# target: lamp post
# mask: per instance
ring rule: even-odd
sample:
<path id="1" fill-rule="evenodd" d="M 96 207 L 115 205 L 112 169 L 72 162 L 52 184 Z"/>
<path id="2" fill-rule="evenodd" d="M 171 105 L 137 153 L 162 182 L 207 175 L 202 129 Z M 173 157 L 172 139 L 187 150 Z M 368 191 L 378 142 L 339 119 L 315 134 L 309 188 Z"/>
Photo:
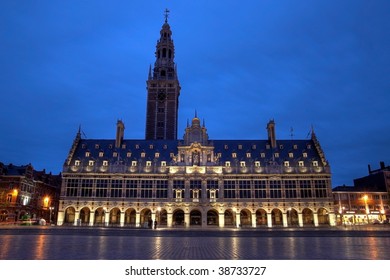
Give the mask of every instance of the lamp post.
<path id="1" fill-rule="evenodd" d="M 367 223 L 369 224 L 369 209 L 367 203 L 368 197 L 369 196 L 365 195 L 363 197 L 365 204 L 366 215 L 367 219 Z"/>
<path id="2" fill-rule="evenodd" d="M 341 211 L 341 215 L 342 223 L 345 227 L 346 226 L 344 217 L 345 207 L 343 206 Z"/>
<path id="3" fill-rule="evenodd" d="M 52 224 L 52 210 L 55 208 L 52 206 L 49 207 L 50 212 L 49 216 L 50 214 L 49 219 L 49 223 Z"/>

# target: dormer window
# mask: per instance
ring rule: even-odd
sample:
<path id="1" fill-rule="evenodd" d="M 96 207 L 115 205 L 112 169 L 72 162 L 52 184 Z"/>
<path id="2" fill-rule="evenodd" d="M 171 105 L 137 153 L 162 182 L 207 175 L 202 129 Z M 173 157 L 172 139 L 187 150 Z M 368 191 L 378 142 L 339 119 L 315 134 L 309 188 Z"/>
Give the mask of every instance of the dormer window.
<path id="1" fill-rule="evenodd" d="M 90 157 L 90 152 L 86 152 L 85 155 L 85 157 Z"/>
<path id="2" fill-rule="evenodd" d="M 139 149 L 139 144 L 136 144 L 135 147 L 137 149 Z"/>
<path id="3" fill-rule="evenodd" d="M 161 153 L 156 152 L 158 153 L 155 153 L 155 158 L 159 158 L 160 154 Z"/>
<path id="4" fill-rule="evenodd" d="M 293 144 L 293 149 L 297 150 L 298 148 L 299 147 L 295 144 L 294 146 Z"/>
<path id="5" fill-rule="evenodd" d="M 265 158 L 265 153 L 262 153 L 260 154 L 261 158 Z"/>
<path id="6" fill-rule="evenodd" d="M 174 158 L 174 153 L 170 153 L 170 158 Z"/>
<path id="7" fill-rule="evenodd" d="M 104 155 L 104 153 L 103 152 L 99 152 L 99 157 L 103 157 Z"/>
<path id="8" fill-rule="evenodd" d="M 154 148 L 153 144 L 150 144 L 149 147 L 149 149 L 153 149 Z"/>
<path id="9" fill-rule="evenodd" d="M 132 154 L 130 153 L 132 152 L 127 152 L 127 157 L 130 158 Z"/>
<path id="10" fill-rule="evenodd" d="M 294 157 L 293 153 L 289 153 L 289 158 L 293 158 Z"/>
<path id="11" fill-rule="evenodd" d="M 217 157 L 220 158 L 222 157 L 222 153 L 217 153 Z"/>
<path id="12" fill-rule="evenodd" d="M 117 157 L 118 155 L 117 151 L 116 153 L 115 151 L 113 154 L 113 157 Z"/>
<path id="13" fill-rule="evenodd" d="M 122 149 L 126 149 L 126 144 L 122 144 Z"/>
<path id="14" fill-rule="evenodd" d="M 274 154 L 275 158 L 279 158 L 279 153 L 276 153 Z"/>
<path id="15" fill-rule="evenodd" d="M 237 154 L 236 153 L 232 153 L 232 158 L 236 158 L 237 156 Z"/>
<path id="16" fill-rule="evenodd" d="M 146 161 L 146 166 L 149 167 L 151 166 L 151 161 Z"/>
<path id="17" fill-rule="evenodd" d="M 303 161 L 299 161 L 298 164 L 299 167 L 303 167 L 304 166 L 304 162 Z"/>
<path id="18" fill-rule="evenodd" d="M 143 152 L 141 154 L 141 158 L 145 158 L 146 154 L 147 153 Z"/>
<path id="19" fill-rule="evenodd" d="M 252 150 L 256 150 L 256 145 L 254 143 L 252 146 Z"/>
<path id="20" fill-rule="evenodd" d="M 270 145 L 268 144 L 266 144 L 266 149 L 270 149 Z"/>
<path id="21" fill-rule="evenodd" d="M 312 163 L 314 167 L 318 167 L 318 161 L 313 161 Z"/>
<path id="22" fill-rule="evenodd" d="M 285 167 L 289 167 L 290 166 L 289 161 L 284 161 L 284 165 Z"/>
<path id="23" fill-rule="evenodd" d="M 282 150 L 284 147 L 285 146 L 281 145 L 278 147 Z"/>
<path id="24" fill-rule="evenodd" d="M 89 166 L 93 166 L 94 165 L 94 161 L 92 160 L 89 161 Z"/>
<path id="25" fill-rule="evenodd" d="M 163 146 L 164 151 L 165 150 L 167 149 L 167 145 L 165 143 Z"/>
<path id="26" fill-rule="evenodd" d="M 307 144 L 307 149 L 311 149 L 311 144 Z"/>
<path id="27" fill-rule="evenodd" d="M 82 149 L 85 149 L 86 148 L 86 144 L 82 144 Z"/>
<path id="28" fill-rule="evenodd" d="M 99 149 L 99 144 L 95 144 L 95 149 Z"/>
<path id="29" fill-rule="evenodd" d="M 255 161 L 255 167 L 260 167 L 260 161 Z"/>
<path id="30" fill-rule="evenodd" d="M 162 161 L 161 164 L 162 167 L 165 167 L 166 165 L 166 161 Z"/>
<path id="31" fill-rule="evenodd" d="M 304 159 L 305 158 L 307 158 L 307 153 L 305 151 L 303 154 Z"/>
<path id="32" fill-rule="evenodd" d="M 111 143 L 109 146 L 109 149 L 112 149 L 113 147 L 113 145 Z"/>
<path id="33" fill-rule="evenodd" d="M 225 144 L 224 147 L 225 151 L 226 150 L 228 149 L 228 145 Z"/>
<path id="34" fill-rule="evenodd" d="M 226 161 L 225 164 L 226 167 L 230 167 L 231 166 L 230 161 Z"/>
<path id="35" fill-rule="evenodd" d="M 75 162 L 75 166 L 80 166 L 80 160 L 76 160 Z"/>
<path id="36" fill-rule="evenodd" d="M 248 158 L 251 158 L 251 153 L 246 153 L 246 157 Z"/>
<path id="37" fill-rule="evenodd" d="M 240 145 L 242 144 L 238 145 L 238 149 L 241 150 L 242 149 L 242 145 Z"/>
<path id="38" fill-rule="evenodd" d="M 137 161 L 132 161 L 131 164 L 131 166 L 135 167 L 136 165 L 137 167 Z"/>
<path id="39" fill-rule="evenodd" d="M 108 161 L 106 160 L 103 161 L 103 166 L 108 166 Z"/>
<path id="40" fill-rule="evenodd" d="M 245 161 L 241 161 L 240 164 L 241 167 L 245 167 L 246 165 Z"/>

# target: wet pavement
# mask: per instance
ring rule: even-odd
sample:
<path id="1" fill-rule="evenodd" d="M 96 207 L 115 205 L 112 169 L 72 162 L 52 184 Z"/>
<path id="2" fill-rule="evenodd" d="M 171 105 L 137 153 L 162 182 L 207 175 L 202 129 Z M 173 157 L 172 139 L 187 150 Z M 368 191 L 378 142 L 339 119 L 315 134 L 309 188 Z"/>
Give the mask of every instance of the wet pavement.
<path id="1" fill-rule="evenodd" d="M 155 230 L 149 229 L 120 228 L 70 227 L 45 226 L 11 227 L 0 226 L 0 259 L 7 260 L 43 260 L 150 260 L 160 259 L 167 260 L 293 260 L 372 260 L 377 259 L 390 260 L 390 226 L 380 226 L 354 227 L 305 228 L 287 229 L 283 228 L 263 229 L 159 229 Z"/>

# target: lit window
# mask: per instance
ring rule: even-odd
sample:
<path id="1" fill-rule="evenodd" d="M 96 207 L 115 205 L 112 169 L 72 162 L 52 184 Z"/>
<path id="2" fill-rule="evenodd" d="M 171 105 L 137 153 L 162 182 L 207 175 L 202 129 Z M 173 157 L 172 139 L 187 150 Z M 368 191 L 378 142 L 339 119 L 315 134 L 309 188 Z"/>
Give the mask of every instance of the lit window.
<path id="1" fill-rule="evenodd" d="M 295 145 L 293 145 L 293 149 L 296 149 L 294 150 L 298 149 L 298 147 L 295 143 Z"/>
<path id="2" fill-rule="evenodd" d="M 108 166 L 108 161 L 104 160 L 103 162 L 103 166 Z"/>
<path id="3" fill-rule="evenodd" d="M 307 153 L 303 153 L 303 157 L 306 158 L 307 158 Z"/>
<path id="4" fill-rule="evenodd" d="M 251 153 L 246 153 L 246 157 L 248 158 L 251 158 Z"/>
<path id="5" fill-rule="evenodd" d="M 284 161 L 284 165 L 285 167 L 289 167 L 289 161 Z"/>
<path id="6" fill-rule="evenodd" d="M 236 158 L 237 156 L 237 154 L 236 153 L 232 153 L 232 158 Z"/>
<path id="7" fill-rule="evenodd" d="M 131 152 L 127 152 L 127 156 L 128 158 L 131 157 Z"/>
<path id="8" fill-rule="evenodd" d="M 289 153 L 289 158 L 293 158 L 294 157 L 293 153 Z"/>
<path id="9" fill-rule="evenodd" d="M 153 149 L 154 147 L 151 143 L 149 146 L 150 149 Z"/>
<path id="10" fill-rule="evenodd" d="M 146 166 L 149 167 L 151 166 L 151 161 L 146 161 Z"/>
<path id="11" fill-rule="evenodd" d="M 132 166 L 137 166 L 137 161 L 132 161 Z"/>
<path id="12" fill-rule="evenodd" d="M 230 167 L 230 161 L 226 161 L 225 164 L 226 167 Z"/>
<path id="13" fill-rule="evenodd" d="M 122 144 L 122 149 L 126 149 L 126 144 Z"/>
<path id="14" fill-rule="evenodd" d="M 145 152 L 142 152 L 141 155 L 142 159 L 143 158 L 146 156 Z"/>
<path id="15" fill-rule="evenodd" d="M 279 158 L 279 153 L 276 153 L 274 154 L 275 158 Z"/>
<path id="16" fill-rule="evenodd" d="M 265 153 L 262 153 L 260 154 L 261 158 L 265 158 Z"/>
<path id="17" fill-rule="evenodd" d="M 159 158 L 160 154 L 159 153 L 155 153 L 155 158 Z"/>
<path id="18" fill-rule="evenodd" d="M 139 144 L 136 144 L 135 147 L 137 149 L 139 149 Z"/>
<path id="19" fill-rule="evenodd" d="M 162 161 L 161 164 L 161 166 L 165 167 L 166 165 L 166 161 Z"/>
<path id="20" fill-rule="evenodd" d="M 117 151 L 116 153 L 115 151 L 113 154 L 113 157 L 117 157 L 118 155 Z"/>
<path id="21" fill-rule="evenodd" d="M 222 153 L 217 153 L 217 157 L 220 158 L 222 157 Z"/>
<path id="22" fill-rule="evenodd" d="M 241 167 L 245 167 L 245 162 L 243 161 L 241 161 L 240 164 Z"/>
<path id="23" fill-rule="evenodd" d="M 313 163 L 312 163 L 314 167 L 318 167 L 318 161 L 313 161 Z"/>
<path id="24" fill-rule="evenodd" d="M 80 164 L 80 160 L 76 160 L 75 162 L 75 166 L 79 166 Z"/>
<path id="25" fill-rule="evenodd" d="M 170 158 L 174 158 L 174 153 L 170 153 Z"/>
<path id="26" fill-rule="evenodd" d="M 93 166 L 94 165 L 94 161 L 90 160 L 89 162 L 89 166 Z"/>
<path id="27" fill-rule="evenodd" d="M 228 149 L 228 145 L 224 145 L 224 149 L 227 150 Z"/>
<path id="28" fill-rule="evenodd" d="M 85 155 L 85 157 L 89 157 L 90 156 L 90 152 L 86 152 Z"/>
<path id="29" fill-rule="evenodd" d="M 304 166 L 304 162 L 303 161 L 299 161 L 298 164 L 298 166 L 303 167 Z"/>
<path id="30" fill-rule="evenodd" d="M 103 157 L 104 155 L 104 153 L 103 152 L 99 152 L 99 157 Z"/>
<path id="31" fill-rule="evenodd" d="M 279 148 L 282 149 L 285 147 L 282 145 L 280 145 Z"/>
<path id="32" fill-rule="evenodd" d="M 255 165 L 256 167 L 260 167 L 260 161 L 255 161 Z"/>

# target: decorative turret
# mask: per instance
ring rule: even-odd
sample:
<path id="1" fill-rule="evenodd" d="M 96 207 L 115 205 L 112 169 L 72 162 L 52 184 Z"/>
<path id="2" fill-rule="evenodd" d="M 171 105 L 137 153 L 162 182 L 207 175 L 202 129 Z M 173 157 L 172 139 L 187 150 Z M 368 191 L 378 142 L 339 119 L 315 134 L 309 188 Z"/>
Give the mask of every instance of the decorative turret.
<path id="1" fill-rule="evenodd" d="M 65 161 L 66 165 L 68 165 L 70 164 L 74 154 L 81 139 L 81 127 L 80 125 L 78 131 L 74 140 L 71 148 L 68 154 L 67 160 Z"/>
<path id="2" fill-rule="evenodd" d="M 192 124 L 185 129 L 185 133 L 183 137 L 184 139 L 184 144 L 188 146 L 192 144 L 193 143 L 198 143 L 203 145 L 207 145 L 209 137 L 208 139 L 207 129 L 203 126 L 200 125 L 200 120 L 197 116 L 197 114 L 195 111 L 195 116 L 192 120 Z"/>
<path id="3" fill-rule="evenodd" d="M 311 140 L 312 140 L 319 155 L 321 159 L 322 163 L 324 166 L 328 166 L 328 163 L 325 157 L 325 155 L 318 140 L 314 131 L 314 129 L 312 126 L 311 136 Z"/>

